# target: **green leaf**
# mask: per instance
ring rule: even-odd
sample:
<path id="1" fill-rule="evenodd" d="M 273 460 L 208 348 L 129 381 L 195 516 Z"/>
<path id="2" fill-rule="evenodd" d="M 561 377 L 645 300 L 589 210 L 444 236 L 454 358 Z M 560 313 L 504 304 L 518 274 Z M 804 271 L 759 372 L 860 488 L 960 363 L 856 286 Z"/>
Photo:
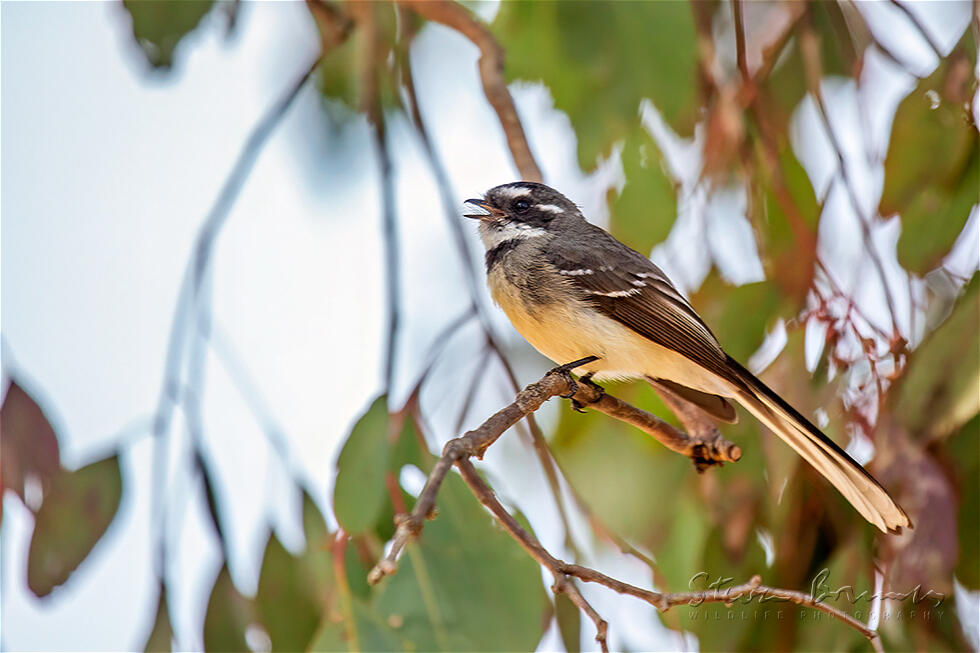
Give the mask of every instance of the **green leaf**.
<path id="1" fill-rule="evenodd" d="M 879 208 L 881 215 L 901 214 L 902 232 L 898 246 L 899 261 L 909 270 L 921 274 L 933 268 L 950 249 L 966 222 L 972 206 L 978 201 L 978 150 L 976 129 L 967 122 L 962 99 L 971 97 L 975 88 L 971 66 L 958 49 L 928 78 L 923 80 L 899 106 L 895 115 L 885 167 L 885 180 Z M 961 74 L 963 65 L 968 67 L 966 75 Z"/>
<path id="2" fill-rule="evenodd" d="M 381 513 L 386 496 L 385 476 L 390 452 L 388 437 L 389 422 L 386 396 L 381 396 L 374 401 L 367 411 L 358 421 L 349 435 L 337 461 L 337 475 L 334 493 L 334 509 L 338 522 L 348 534 L 362 533 L 374 527 Z"/>
<path id="3" fill-rule="evenodd" d="M 251 601 L 239 593 L 234 585 L 227 567 L 223 564 L 212 589 L 205 616 L 203 640 L 205 651 L 249 651 L 245 638 L 245 631 L 253 621 L 254 606 Z"/>
<path id="4" fill-rule="evenodd" d="M 779 52 L 766 53 L 766 57 L 773 57 L 776 62 L 769 76 L 761 81 L 760 88 L 769 130 L 774 133 L 785 134 L 792 114 L 807 93 L 807 75 L 800 49 L 800 26 L 797 25 L 792 35 L 785 42 Z M 821 73 L 823 77 L 834 76 L 858 78 L 863 64 L 863 51 L 861 43 L 856 50 L 852 43 L 855 33 L 858 41 L 867 39 L 866 24 L 851 32 L 837 2 L 807 2 L 808 19 L 818 42 Z M 858 12 L 852 12 L 854 20 L 863 20 Z"/>
<path id="5" fill-rule="evenodd" d="M 374 588 L 363 584 L 367 570 L 349 540 L 343 548 L 345 560 L 337 568 L 338 599 L 326 601 L 320 624 L 313 636 L 310 650 L 398 651 L 402 650 L 441 651 L 532 650 L 541 638 L 551 607 L 543 590 L 539 566 L 495 524 L 456 473 L 448 475 L 437 498 L 438 516 L 427 523 L 419 539 L 406 547 L 396 574 Z"/>
<path id="6" fill-rule="evenodd" d="M 404 465 L 413 465 L 423 470 L 427 467 L 426 462 L 432 458 L 425 447 L 424 438 L 413 415 L 406 411 L 399 416 L 402 420 L 397 439 L 393 446 L 389 462 L 389 470 L 398 475 Z"/>
<path id="7" fill-rule="evenodd" d="M 593 169 L 598 156 L 608 154 L 613 144 L 626 138 L 638 122 L 640 101 L 648 97 L 674 129 L 683 134 L 691 134 L 695 120 L 697 54 L 692 8 L 685 2 L 540 2 L 516 1 L 502 3 L 492 28 L 507 54 L 506 73 L 509 80 L 542 81 L 551 91 L 557 107 L 568 115 L 578 138 L 579 163 L 585 169 Z"/>
<path id="8" fill-rule="evenodd" d="M 539 566 L 511 538 L 493 524 L 491 518 L 456 474 L 450 474 L 445 480 L 437 500 L 438 518 L 428 522 L 420 538 L 408 547 L 400 563 L 399 572 L 382 585 L 373 603 L 376 622 L 390 625 L 402 647 L 417 650 L 479 651 L 484 650 L 533 650 L 543 634 L 543 616 L 550 608 L 542 586 Z"/>
<path id="9" fill-rule="evenodd" d="M 310 645 L 317 630 L 322 615 L 329 601 L 336 601 L 337 592 L 329 546 L 330 538 L 323 516 L 311 497 L 303 492 L 303 528 L 306 538 L 306 546 L 302 553 L 295 556 L 287 551 L 274 535 L 270 535 L 262 563 L 262 570 L 259 576 L 259 589 L 255 596 L 255 606 L 271 642 L 273 651 L 303 651 Z"/>
<path id="10" fill-rule="evenodd" d="M 327 98 L 336 102 L 350 111 L 358 112 L 363 109 L 364 79 L 363 65 L 365 60 L 365 33 L 363 29 L 356 29 L 341 43 L 335 44 L 338 35 L 334 24 L 324 27 L 318 20 L 318 12 L 311 3 L 310 9 L 321 31 L 321 37 L 333 44 L 319 66 L 319 80 L 321 93 Z M 366 3 L 365 11 L 372 11 L 377 40 L 376 68 L 372 73 L 377 86 L 378 100 L 384 108 L 400 108 L 399 88 L 388 62 L 395 56 L 398 28 L 394 6 L 387 3 Z M 331 110 L 328 115 L 340 124 L 352 115 L 343 111 Z"/>
<path id="11" fill-rule="evenodd" d="M 145 644 L 144 649 L 147 653 L 163 651 L 171 651 L 172 647 L 173 632 L 169 616 L 169 612 L 165 585 L 161 582 L 159 585 L 159 595 L 157 611 L 153 628 Z"/>
<path id="12" fill-rule="evenodd" d="M 967 164 L 956 179 L 947 187 L 936 185 L 924 187 L 901 212 L 902 218 L 902 232 L 898 242 L 898 260 L 906 269 L 922 274 L 936 267 L 950 250 L 957 238 L 961 234 L 973 207 L 980 197 L 980 164 L 980 149 L 975 141 Z"/>
<path id="13" fill-rule="evenodd" d="M 955 431 L 980 412 L 980 336 L 977 329 L 977 317 L 980 313 L 980 275 L 975 274 L 956 302 L 952 312 L 946 320 L 918 346 L 910 356 L 908 368 L 897 393 L 891 393 L 895 400 L 891 407 L 912 434 L 927 438 L 947 435 Z"/>
<path id="14" fill-rule="evenodd" d="M 745 363 L 763 342 L 767 329 L 771 329 L 779 315 L 790 312 L 785 305 L 785 298 L 778 283 L 770 280 L 735 286 L 731 286 L 715 274 L 710 274 L 692 301 L 728 353 L 734 358 Z"/>
<path id="15" fill-rule="evenodd" d="M 791 150 L 784 138 L 779 144 L 777 170 L 762 181 L 756 201 L 751 203 L 753 211 L 752 221 L 759 238 L 760 253 L 765 266 L 767 279 L 775 281 L 796 306 L 802 306 L 812 281 L 816 258 L 817 230 L 820 208 L 808 176 Z M 760 159 L 757 167 L 763 170 L 767 167 Z"/>
<path id="16" fill-rule="evenodd" d="M 632 541 L 653 544 L 668 531 L 675 509 L 655 500 L 641 499 L 672 495 L 694 471 L 689 460 L 668 450 L 642 431 L 601 414 L 590 412 L 584 415 L 574 414 L 563 415 L 563 422 L 552 445 L 555 455 L 571 484 L 583 499 L 611 530 Z M 654 413 L 664 419 L 672 416 L 664 407 L 653 408 L 654 394 L 647 385 L 647 401 L 635 401 L 627 386 L 610 389 L 615 396 Z"/>
<path id="17" fill-rule="evenodd" d="M 122 482 L 117 455 L 72 472 L 64 471 L 54 479 L 37 515 L 28 558 L 28 586 L 39 598 L 48 595 L 56 586 L 61 585 L 87 556 L 105 532 L 117 512 L 122 492 Z"/>
<path id="18" fill-rule="evenodd" d="M 563 644 L 567 653 L 578 653 L 581 649 L 581 610 L 564 594 L 558 594 L 555 598 L 555 616 Z"/>
<path id="19" fill-rule="evenodd" d="M 716 569 L 705 570 L 700 563 L 709 531 L 706 516 L 690 492 L 682 490 L 669 504 L 659 503 L 661 508 L 669 507 L 669 513 L 663 517 L 669 519 L 670 529 L 664 533 L 663 541 L 654 550 L 658 568 L 668 582 L 670 591 L 687 591 L 692 580 L 698 572 L 719 573 Z"/>
<path id="20" fill-rule="evenodd" d="M 320 595 L 326 589 L 325 578 L 316 578 L 302 557 L 295 557 L 286 550 L 275 536 L 271 535 L 266 547 L 256 600 L 259 615 L 272 643 L 271 651 L 297 651 L 306 649 L 318 625 L 322 611 Z"/>
<path id="21" fill-rule="evenodd" d="M 956 578 L 965 586 L 973 590 L 980 590 L 980 540 L 977 536 L 975 525 L 980 523 L 980 494 L 977 490 L 980 486 L 980 439 L 976 438 L 980 430 L 980 419 L 976 416 L 948 440 L 949 459 L 959 463 L 954 467 L 956 474 L 955 483 L 959 494 L 957 523 L 958 527 L 959 557 L 955 572 Z"/>
<path id="22" fill-rule="evenodd" d="M 262 622 L 270 639 L 272 651 L 304 651 L 311 643 L 328 602 L 336 599 L 336 587 L 329 548 L 329 535 L 321 513 L 309 495 L 303 492 L 303 518 L 306 541 L 304 551 L 296 556 L 289 554 L 274 535 L 270 536 L 263 561 L 255 603 Z"/>
<path id="23" fill-rule="evenodd" d="M 621 194 L 611 203 L 610 232 L 618 239 L 642 253 L 648 253 L 654 245 L 665 240 L 673 225 L 676 214 L 676 195 L 674 185 L 666 170 L 662 154 L 653 139 L 643 127 L 637 123 L 626 139 L 621 157 L 626 182 Z"/>
<path id="24" fill-rule="evenodd" d="M 141 48 L 148 62 L 155 68 L 169 69 L 173 62 L 173 53 L 179 42 L 189 33 L 195 29 L 214 4 L 213 0 L 124 0 L 123 5 L 131 16 L 133 37 Z"/>
<path id="25" fill-rule="evenodd" d="M 2 483 L 0 490 L 11 489 L 24 501 L 24 480 L 33 475 L 41 484 L 43 490 L 47 490 L 60 469 L 60 457 L 57 437 L 49 421 L 36 401 L 16 381 L 12 380 L 0 408 L 0 476 Z"/>

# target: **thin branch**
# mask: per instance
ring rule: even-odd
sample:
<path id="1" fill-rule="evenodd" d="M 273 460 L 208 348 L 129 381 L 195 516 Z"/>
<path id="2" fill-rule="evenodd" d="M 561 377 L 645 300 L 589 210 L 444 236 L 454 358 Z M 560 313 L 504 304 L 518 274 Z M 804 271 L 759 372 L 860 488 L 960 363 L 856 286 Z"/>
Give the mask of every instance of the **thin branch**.
<path id="1" fill-rule="evenodd" d="M 382 67 L 376 12 L 378 8 L 372 3 L 351 3 L 350 8 L 362 34 L 359 56 L 359 75 L 362 92 L 360 102 L 362 111 L 366 114 L 372 129 L 373 143 L 382 193 L 382 227 L 385 261 L 387 321 L 384 376 L 385 392 L 390 392 L 393 385 L 401 308 L 399 279 L 400 251 L 396 222 L 395 193 L 392 162 L 386 135 L 385 119 L 379 93 L 379 77 Z"/>
<path id="2" fill-rule="evenodd" d="M 750 83 L 751 77 L 748 68 L 746 50 L 743 9 L 741 0 L 731 0 L 736 41 L 736 51 L 737 65 L 744 83 Z"/>
<path id="3" fill-rule="evenodd" d="M 236 389 L 257 422 L 284 469 L 293 471 L 290 457 L 288 439 L 284 428 L 263 396 L 256 380 L 248 368 L 239 352 L 235 348 L 228 333 L 222 328 L 220 324 L 212 319 L 211 333 L 209 344 L 217 359 L 223 366 Z"/>
<path id="4" fill-rule="evenodd" d="M 455 425 L 454 432 L 460 431 L 470 410 L 480 384 L 484 377 L 483 371 L 486 367 L 487 363 L 493 350 L 486 346 L 481 351 L 475 369 L 463 399 L 460 411 Z"/>
<path id="5" fill-rule="evenodd" d="M 511 155 L 522 179 L 540 182 L 543 178 L 529 146 L 512 97 L 504 79 L 504 51 L 486 25 L 463 6 L 451 0 L 399 0 L 400 4 L 407 6 L 426 19 L 445 25 L 461 33 L 480 49 L 479 69 L 485 95 L 496 113 L 503 129 Z"/>
<path id="6" fill-rule="evenodd" d="M 857 50 L 863 44 L 869 43 L 874 45 L 884 57 L 899 68 L 907 69 L 908 65 L 888 46 L 880 40 L 868 25 L 863 15 L 853 0 L 838 0 L 838 5 L 845 20 L 846 25 Z M 860 31 L 856 35 L 855 31 Z"/>
<path id="7" fill-rule="evenodd" d="M 555 593 L 564 593 L 584 612 L 592 619 L 596 627 L 597 633 L 595 638 L 604 652 L 608 651 L 606 639 L 608 624 L 585 599 L 576 585 L 560 568 L 563 563 L 556 559 L 529 533 L 521 527 L 513 516 L 500 504 L 491 488 L 484 482 L 468 459 L 460 459 L 456 463 L 462 477 L 479 501 L 490 510 L 508 533 L 540 564 L 550 570 L 556 581 L 552 588 Z"/>
<path id="8" fill-rule="evenodd" d="M 457 208 L 457 202 L 447 172 L 429 136 L 419 105 L 409 55 L 410 27 L 408 17 L 400 4 L 401 18 L 400 24 L 405 26 L 400 49 L 400 68 L 408 109 L 440 192 L 444 213 L 460 257 L 470 295 L 472 309 L 476 314 L 487 340 L 487 344 L 500 362 L 514 393 L 520 389 L 515 372 L 506 358 L 493 330 L 490 318 L 483 304 L 471 252 L 468 246 Z M 555 462 L 542 431 L 531 414 L 526 417 L 534 450 L 544 471 L 565 531 L 567 543 L 571 549 L 575 548 L 563 500 Z M 428 367 L 419 381 L 424 380 Z"/>
<path id="9" fill-rule="evenodd" d="M 155 439 L 153 480 L 156 517 L 152 522 L 161 532 L 165 529 L 166 516 L 163 503 L 166 481 L 166 438 L 174 411 L 178 403 L 185 357 L 185 343 L 189 336 L 196 337 L 198 311 L 210 302 L 205 280 L 215 242 L 257 158 L 268 138 L 319 65 L 322 56 L 321 52 L 254 127 L 199 231 L 185 269 L 168 341 L 163 383 L 154 416 L 153 434 Z M 165 573 L 166 547 L 165 537 L 160 537 L 156 561 L 159 573 L 162 579 Z M 195 354 L 201 354 L 200 346 L 195 346 Z M 200 374 L 195 371 L 194 375 L 200 382 Z"/>
<path id="10" fill-rule="evenodd" d="M 433 339 L 424 360 L 421 371 L 418 376 L 411 394 L 418 393 L 434 366 L 448 346 L 451 340 L 456 334 L 475 314 L 472 303 L 457 317 L 440 330 Z"/>
<path id="11" fill-rule="evenodd" d="M 542 566 L 548 569 L 556 579 L 552 591 L 566 593 L 575 604 L 591 618 L 597 629 L 596 639 L 605 652 L 607 623 L 584 598 L 571 578 L 600 584 L 617 592 L 641 599 L 663 612 L 677 605 L 696 606 L 717 601 L 729 605 L 738 599 L 781 600 L 821 611 L 856 629 L 871 642 L 877 652 L 881 648 L 877 633 L 862 622 L 806 593 L 762 585 L 760 576 L 755 576 L 748 582 L 731 588 L 679 593 L 663 593 L 645 589 L 616 579 L 590 568 L 565 562 L 551 555 L 532 534 L 525 530 L 497 499 L 493 491 L 480 476 L 469 458 L 481 456 L 509 428 L 553 396 L 568 392 L 570 384 L 562 375 L 550 373 L 520 392 L 513 403 L 496 412 L 478 428 L 448 442 L 432 470 L 411 514 L 398 516 L 396 532 L 388 552 L 369 573 L 368 579 L 373 585 L 397 570 L 397 560 L 408 542 L 420 533 L 425 519 L 434 517 L 435 498 L 448 471 L 455 465 L 475 496 L 494 516 L 505 530 Z M 606 394 L 592 384 L 578 383 L 573 400 L 591 406 L 615 404 L 620 410 L 642 412 Z"/>
<path id="12" fill-rule="evenodd" d="M 514 402 L 492 415 L 480 427 L 446 443 L 441 456 L 434 466 L 416 502 L 411 514 L 397 517 L 398 525 L 388 553 L 369 573 L 369 582 L 376 583 L 396 570 L 396 563 L 408 541 L 422 530 L 423 521 L 434 514 L 435 498 L 447 473 L 457 461 L 474 456 L 481 458 L 486 449 L 508 429 L 528 414 L 535 411 L 546 401 L 552 397 L 568 390 L 568 383 L 558 375 L 547 375 L 539 381 L 531 384 L 518 394 Z"/>
<path id="13" fill-rule="evenodd" d="M 692 459 L 697 464 L 708 465 L 729 462 L 738 462 L 742 453 L 740 447 L 724 438 L 716 428 L 698 433 L 686 433 L 648 412 L 633 406 L 603 391 L 595 385 L 580 383 L 574 399 L 587 408 L 593 409 L 643 430 L 669 449 Z M 678 407 L 670 406 L 675 412 L 690 404 L 678 402 Z"/>
<path id="14" fill-rule="evenodd" d="M 409 539 L 420 531 L 424 520 L 432 514 L 436 495 L 446 474 L 458 461 L 472 457 L 482 458 L 484 453 L 504 432 L 523 418 L 534 412 L 551 397 L 568 393 L 569 383 L 560 375 L 548 373 L 539 381 L 529 385 L 516 395 L 515 401 L 488 418 L 480 427 L 446 443 L 442 455 L 433 468 L 411 514 L 399 517 L 398 527 L 388 554 L 371 572 L 369 578 L 372 583 L 393 572 L 402 550 Z M 652 435 L 670 449 L 693 458 L 713 456 L 716 462 L 736 461 L 741 453 L 739 448 L 721 438 L 711 442 L 705 442 L 688 436 L 651 414 L 609 395 L 593 384 L 579 383 L 573 399 L 580 404 L 631 424 Z"/>
<path id="15" fill-rule="evenodd" d="M 583 612 L 592 620 L 596 628 L 595 640 L 599 643 L 601 651 L 608 653 L 607 634 L 608 624 L 586 600 L 572 579 L 563 574 L 556 574 L 552 590 L 557 595 L 563 593 Z"/>
<path id="16" fill-rule="evenodd" d="M 820 85 L 822 74 L 818 40 L 808 19 L 801 23 L 800 40 L 800 51 L 803 58 L 805 72 L 810 93 L 813 97 L 817 111 L 837 159 L 839 171 L 850 203 L 857 216 L 862 233 L 862 241 L 881 282 L 892 325 L 893 334 L 897 335 L 899 331 L 896 321 L 895 303 L 883 264 L 872 241 L 870 226 L 871 220 L 865 213 L 855 188 L 841 147 L 828 116 Z"/>
<path id="17" fill-rule="evenodd" d="M 872 642 L 877 650 L 879 644 L 877 633 L 858 620 L 842 611 L 828 605 L 806 593 L 761 585 L 761 576 L 756 575 L 748 582 L 731 588 L 679 593 L 663 593 L 644 589 L 611 577 L 588 567 L 567 563 L 552 556 L 534 536 L 521 527 L 499 502 L 492 490 L 479 475 L 469 460 L 463 458 L 456 463 L 464 480 L 470 487 L 474 494 L 494 515 L 505 529 L 532 557 L 556 576 L 562 575 L 575 577 L 583 581 L 601 584 L 619 593 L 633 596 L 645 601 L 663 613 L 678 605 L 698 606 L 707 603 L 724 603 L 729 605 L 741 598 L 767 600 L 777 599 L 816 609 L 842 621 L 857 630 Z M 605 629 L 596 624 L 603 638 L 595 637 L 601 644 L 605 637 Z"/>

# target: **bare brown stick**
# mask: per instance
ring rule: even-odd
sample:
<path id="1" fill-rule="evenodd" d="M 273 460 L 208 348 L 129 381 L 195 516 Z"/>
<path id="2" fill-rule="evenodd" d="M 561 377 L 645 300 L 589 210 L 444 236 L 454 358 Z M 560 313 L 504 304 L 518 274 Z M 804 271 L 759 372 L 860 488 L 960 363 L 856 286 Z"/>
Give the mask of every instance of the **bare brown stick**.
<path id="1" fill-rule="evenodd" d="M 602 391 L 595 385 L 580 383 L 574 399 L 584 406 L 598 411 L 643 430 L 671 450 L 691 458 L 697 464 L 702 463 L 707 465 L 728 462 L 737 462 L 741 456 L 741 448 L 723 437 L 717 429 L 703 430 L 699 433 L 686 433 L 648 412 L 638 408 Z M 686 417 L 680 416 L 689 410 L 696 410 L 693 406 L 678 398 L 670 407 L 682 422 Z"/>
<path id="2" fill-rule="evenodd" d="M 740 599 L 748 601 L 755 599 L 786 601 L 821 611 L 856 629 L 869 640 L 876 651 L 880 649 L 880 641 L 876 632 L 846 613 L 822 602 L 811 595 L 801 592 L 762 585 L 760 576 L 755 575 L 746 583 L 729 588 L 679 593 L 662 593 L 642 588 L 619 580 L 587 567 L 567 563 L 552 556 L 533 535 L 523 529 L 512 515 L 500 504 L 492 490 L 478 474 L 470 461 L 462 458 L 456 463 L 464 480 L 470 487 L 474 494 L 493 514 L 513 538 L 537 561 L 557 578 L 561 575 L 574 577 L 583 581 L 601 584 L 619 593 L 633 596 L 645 601 L 662 612 L 681 605 L 696 607 L 705 603 L 724 603 L 729 605 Z M 604 645 L 605 635 L 605 622 L 600 618 L 596 623 L 598 633 L 595 639 Z"/>
<path id="3" fill-rule="evenodd" d="M 514 402 L 494 414 L 476 429 L 450 441 L 444 447 L 442 455 L 433 468 L 411 514 L 398 517 L 398 526 L 388 554 L 370 573 L 369 580 L 374 583 L 395 570 L 397 561 L 406 542 L 421 530 L 424 520 L 432 514 L 436 495 L 446 474 L 459 461 L 475 456 L 479 458 L 509 428 L 538 409 L 544 402 L 554 396 L 568 393 L 569 383 L 560 375 L 548 373 L 539 381 L 529 385 L 517 394 Z M 651 414 L 607 394 L 593 384 L 578 383 L 574 399 L 581 404 L 631 424 L 652 435 L 670 449 L 693 458 L 713 456 L 717 462 L 737 460 L 741 453 L 739 448 L 721 438 L 720 442 L 703 442 L 692 438 Z"/>
<path id="4" fill-rule="evenodd" d="M 741 0 L 732 0 L 732 7 L 736 41 L 736 51 L 737 65 L 744 84 L 751 81 L 751 77 L 748 68 L 746 50 L 743 11 Z"/>
<path id="5" fill-rule="evenodd" d="M 893 333 L 898 335 L 895 304 L 891 287 L 889 285 L 883 264 L 872 241 L 870 225 L 871 217 L 866 215 L 852 182 L 850 172 L 843 154 L 843 150 L 834 131 L 825 106 L 820 84 L 822 77 L 822 66 L 817 38 L 808 14 L 800 27 L 800 52 L 803 59 L 808 90 L 813 97 L 817 112 L 836 156 L 841 177 L 848 199 L 857 217 L 862 233 L 863 244 L 880 280 L 890 319 Z"/>
<path id="6" fill-rule="evenodd" d="M 590 568 L 565 562 L 552 556 L 531 533 L 525 530 L 497 499 L 493 491 L 479 475 L 470 460 L 472 456 L 480 457 L 505 431 L 527 415 L 535 411 L 548 399 L 569 390 L 569 382 L 562 375 L 549 373 L 520 392 L 514 402 L 495 413 L 478 428 L 448 442 L 432 470 L 411 514 L 398 516 L 396 532 L 388 552 L 369 573 L 368 579 L 372 584 L 397 571 L 397 560 L 408 541 L 420 533 L 425 519 L 434 515 L 435 499 L 442 482 L 453 465 L 457 466 L 463 479 L 480 502 L 489 509 L 505 530 L 541 565 L 549 570 L 555 578 L 553 591 L 566 594 L 596 624 L 596 638 L 603 651 L 607 650 L 606 636 L 608 624 L 583 597 L 571 578 L 603 585 L 619 593 L 637 597 L 664 612 L 677 605 L 697 606 L 705 603 L 720 602 L 729 605 L 738 599 L 783 600 L 824 612 L 861 632 L 877 651 L 881 650 L 877 633 L 849 615 L 805 593 L 762 585 L 760 576 L 755 576 L 748 582 L 731 588 L 681 593 L 663 593 L 645 589 L 616 579 Z M 651 427 L 659 433 L 668 425 L 651 421 L 656 418 L 606 394 L 593 384 L 579 383 L 574 400 L 591 407 L 601 406 L 635 424 Z M 686 448 L 675 442 L 677 452 Z"/>
<path id="7" fill-rule="evenodd" d="M 488 347 L 498 358 L 515 393 L 520 389 L 516 376 L 494 335 L 489 317 L 481 301 L 473 260 L 460 221 L 454 193 L 444 166 L 431 142 L 419 105 L 409 58 L 408 41 L 413 33 L 407 9 L 399 5 L 400 25 L 404 27 L 401 37 L 399 54 L 401 77 L 410 114 L 430 166 L 439 187 L 445 215 L 458 250 L 469 290 L 472 310 L 476 315 L 485 334 Z M 564 504 L 555 462 L 542 432 L 531 413 L 526 418 L 534 451 L 539 460 L 554 498 L 561 522 L 564 528 L 566 543 L 571 550 L 576 550 Z M 470 398 L 464 401 L 463 416 L 467 410 Z M 424 381 L 428 367 L 418 382 Z"/>
<path id="8" fill-rule="evenodd" d="M 400 0 L 400 4 L 407 6 L 425 18 L 447 26 L 461 33 L 480 49 L 479 69 L 485 95 L 496 113 L 506 136 L 507 144 L 520 175 L 524 180 L 540 182 L 543 178 L 529 146 L 512 98 L 504 78 L 504 51 L 487 27 L 465 7 L 450 0 Z"/>
<path id="9" fill-rule="evenodd" d="M 433 468 L 411 514 L 398 517 L 397 528 L 388 553 L 369 573 L 369 582 L 376 583 L 396 570 L 396 563 L 406 543 L 421 530 L 424 520 L 433 513 L 436 495 L 447 473 L 457 461 L 474 456 L 481 458 L 486 449 L 519 420 L 537 409 L 550 398 L 568 390 L 568 383 L 558 375 L 547 375 L 539 381 L 531 384 L 519 393 L 513 402 L 490 417 L 478 428 L 447 442 L 439 459 Z"/>
<path id="10" fill-rule="evenodd" d="M 484 482 L 468 459 L 461 459 L 456 463 L 462 477 L 481 503 L 489 509 L 508 532 L 538 563 L 549 569 L 555 579 L 552 589 L 556 594 L 564 593 L 584 612 L 594 621 L 597 633 L 595 638 L 604 652 L 608 651 L 606 639 L 608 624 L 586 600 L 572 580 L 560 568 L 564 563 L 552 556 L 540 543 L 536 538 L 521 527 L 516 520 L 500 503 L 492 489 Z"/>

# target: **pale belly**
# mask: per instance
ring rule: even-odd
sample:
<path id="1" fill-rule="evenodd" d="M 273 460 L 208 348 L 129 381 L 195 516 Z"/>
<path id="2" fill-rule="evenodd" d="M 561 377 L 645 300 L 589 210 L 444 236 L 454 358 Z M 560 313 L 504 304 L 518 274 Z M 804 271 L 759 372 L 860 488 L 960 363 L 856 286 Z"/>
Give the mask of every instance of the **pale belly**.
<path id="1" fill-rule="evenodd" d="M 507 295 L 499 297 L 494 292 L 494 298 L 508 316 L 516 330 L 538 351 L 559 365 L 590 356 L 599 356 L 599 360 L 575 369 L 576 374 L 594 372 L 596 380 L 641 378 L 646 376 L 671 380 L 699 391 L 726 396 L 734 394 L 729 384 L 682 355 L 646 339 L 621 324 L 590 309 L 583 303 L 570 306 L 548 305 L 539 307 L 532 316 L 522 305 Z"/>

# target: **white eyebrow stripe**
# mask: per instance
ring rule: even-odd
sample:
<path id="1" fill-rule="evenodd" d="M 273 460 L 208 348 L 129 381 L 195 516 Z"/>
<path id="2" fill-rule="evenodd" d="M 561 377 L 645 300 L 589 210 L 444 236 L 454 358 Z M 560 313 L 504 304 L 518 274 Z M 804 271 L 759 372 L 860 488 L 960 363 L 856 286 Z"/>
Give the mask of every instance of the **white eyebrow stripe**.
<path id="1" fill-rule="evenodd" d="M 567 276 L 577 276 L 590 275 L 594 274 L 594 271 L 590 269 L 582 269 L 568 270 L 560 269 L 559 274 Z"/>
<path id="2" fill-rule="evenodd" d="M 558 214 L 564 213 L 564 209 L 556 205 L 550 204 L 545 204 L 543 205 L 539 205 L 536 207 L 540 210 Z"/>
<path id="3" fill-rule="evenodd" d="M 595 291 L 591 290 L 587 291 L 591 294 L 615 298 L 620 297 L 626 297 L 643 292 L 638 288 L 632 288 L 632 289 L 616 291 L 607 292 Z"/>
<path id="4" fill-rule="evenodd" d="M 500 194 L 512 199 L 518 197 L 529 195 L 531 193 L 531 189 L 522 187 L 505 187 L 507 188 L 502 188 L 497 191 Z"/>

